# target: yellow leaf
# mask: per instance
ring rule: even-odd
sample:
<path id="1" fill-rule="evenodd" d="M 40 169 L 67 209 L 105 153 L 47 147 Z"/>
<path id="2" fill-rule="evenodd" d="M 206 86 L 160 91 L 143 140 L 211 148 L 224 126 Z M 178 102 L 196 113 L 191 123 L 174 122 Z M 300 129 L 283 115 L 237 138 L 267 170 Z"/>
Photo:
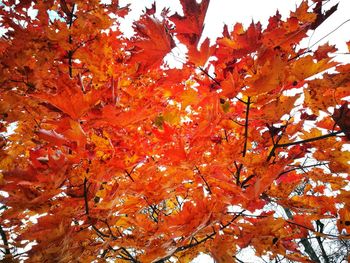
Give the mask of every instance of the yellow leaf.
<path id="1" fill-rule="evenodd" d="M 291 13 L 291 16 L 294 17 L 299 18 L 297 19 L 305 23 L 313 23 L 317 16 L 317 14 L 312 12 L 308 12 L 309 6 L 307 3 L 307 1 L 303 1 L 300 5 L 296 10 L 296 11 Z"/>
<path id="2" fill-rule="evenodd" d="M 336 150 L 329 151 L 325 151 L 321 148 L 322 149 L 318 149 L 314 154 L 314 156 L 317 160 L 324 161 L 322 160 L 326 161 L 329 160 L 329 167 L 332 172 L 337 173 L 346 173 L 350 172 L 349 159 L 350 161 L 350 152 L 348 151 L 342 151 L 338 148 L 336 148 Z"/>
<path id="3" fill-rule="evenodd" d="M 267 120 L 271 122 L 276 122 L 280 120 L 283 115 L 288 114 L 289 114 L 292 109 L 294 108 L 294 104 L 295 102 L 299 97 L 300 96 L 295 96 L 291 97 L 281 95 L 281 96 L 272 102 L 265 105 L 261 108 L 261 118 L 265 120 Z"/>
<path id="4" fill-rule="evenodd" d="M 249 96 L 255 96 L 263 94 L 271 91 L 279 87 L 285 75 L 285 69 L 286 63 L 279 58 L 275 58 L 271 61 L 267 61 L 264 65 L 259 68 L 255 74 L 251 77 L 246 79 L 246 84 L 249 88 L 243 92 L 244 95 Z"/>
<path id="5" fill-rule="evenodd" d="M 317 62 L 315 62 L 313 57 L 311 56 L 306 56 L 295 61 L 291 66 L 291 75 L 294 75 L 296 80 L 303 80 L 321 72 L 330 68 L 337 65 L 337 63 L 335 62 L 330 62 L 330 58 L 323 59 Z"/>
<path id="6" fill-rule="evenodd" d="M 189 105 L 193 105 L 198 103 L 199 102 L 198 93 L 194 89 L 190 88 L 186 90 L 185 90 L 183 94 L 181 96 L 182 102 L 181 100 L 181 105 L 182 109 L 184 109 Z"/>
<path id="7" fill-rule="evenodd" d="M 180 116 L 179 111 L 178 113 L 175 109 L 174 111 L 169 111 L 164 113 L 163 116 L 164 121 L 165 121 L 170 124 L 172 125 L 176 125 L 179 124 L 180 120 Z"/>
<path id="8" fill-rule="evenodd" d="M 305 140 L 317 137 L 322 136 L 322 132 L 318 129 L 316 128 L 312 128 L 309 132 L 305 131 L 304 130 L 303 135 L 300 136 L 301 139 Z"/>

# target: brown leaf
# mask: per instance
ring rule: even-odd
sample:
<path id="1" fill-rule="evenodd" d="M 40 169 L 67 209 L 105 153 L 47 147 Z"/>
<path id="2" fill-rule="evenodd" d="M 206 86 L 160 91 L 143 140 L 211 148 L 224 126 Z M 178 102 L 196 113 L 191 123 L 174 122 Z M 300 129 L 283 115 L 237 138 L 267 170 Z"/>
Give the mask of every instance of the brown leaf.
<path id="1" fill-rule="evenodd" d="M 335 109 L 333 114 L 332 117 L 335 122 L 345 134 L 348 140 L 350 140 L 350 110 L 348 106 L 348 102 L 344 102 L 340 108 L 339 109 Z"/>

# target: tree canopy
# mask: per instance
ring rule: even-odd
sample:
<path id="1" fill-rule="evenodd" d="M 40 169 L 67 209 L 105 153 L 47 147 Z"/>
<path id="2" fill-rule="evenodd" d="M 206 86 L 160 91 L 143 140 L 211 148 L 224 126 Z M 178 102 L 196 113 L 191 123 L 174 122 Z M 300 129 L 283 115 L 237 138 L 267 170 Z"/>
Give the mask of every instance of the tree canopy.
<path id="1" fill-rule="evenodd" d="M 201 37 L 209 0 L 180 0 L 184 14 L 170 14 L 168 9 L 158 12 L 153 4 L 134 24 L 135 35 L 127 39 L 119 29 L 119 19 L 128 13 L 128 7 L 118 7 L 118 0 L 105 3 L 98 0 L 72 0 L 22 1 L 6 0 L 1 3 L 1 26 L 4 31 L 0 43 L 0 200 L 0 253 L 5 262 L 15 262 L 23 259 L 29 262 L 189 262 L 200 253 L 207 253 L 218 262 L 241 262 L 239 251 L 248 247 L 254 250 L 256 255 L 266 259 L 299 262 L 334 262 L 336 258 L 346 260 L 349 252 L 350 216 L 349 168 L 350 112 L 348 105 L 350 90 L 350 65 L 335 61 L 336 47 L 330 44 L 301 48 L 300 42 L 337 10 L 337 6 L 325 7 L 322 0 L 304 1 L 284 20 L 278 12 L 270 18 L 266 28 L 254 22 L 247 28 L 237 23 L 232 30 L 225 26 L 221 37 L 213 44 Z M 173 52 L 181 44 L 187 47 L 186 58 L 181 60 L 181 68 L 174 68 L 163 59 L 167 55 L 179 60 Z M 327 242 L 338 244 L 337 253 L 331 253 L 325 247 Z"/>

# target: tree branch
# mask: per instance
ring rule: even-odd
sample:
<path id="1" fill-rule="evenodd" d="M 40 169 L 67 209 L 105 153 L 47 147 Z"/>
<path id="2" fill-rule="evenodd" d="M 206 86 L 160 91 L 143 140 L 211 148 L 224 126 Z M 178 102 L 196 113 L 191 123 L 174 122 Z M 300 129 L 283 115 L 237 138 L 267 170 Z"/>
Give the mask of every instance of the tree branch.
<path id="1" fill-rule="evenodd" d="M 321 140 L 326 138 L 335 136 L 341 133 L 343 133 L 343 131 L 335 131 L 337 132 L 332 132 L 328 134 L 323 135 L 316 137 L 303 140 L 296 141 L 288 143 L 280 144 L 277 141 L 273 146 L 268 156 L 266 161 L 268 162 L 275 154 L 275 150 L 278 148 L 289 147 L 289 146 L 298 145 L 305 143 Z"/>
<path id="2" fill-rule="evenodd" d="M 288 143 L 280 144 L 276 144 L 276 148 L 281 148 L 290 146 L 297 145 L 301 144 L 315 141 L 324 139 L 326 138 L 335 136 L 341 133 L 343 133 L 343 131 L 337 131 L 335 132 L 334 132 L 320 136 L 303 140 Z"/>
<path id="3" fill-rule="evenodd" d="M 251 174 L 251 175 L 246 178 L 246 179 L 242 181 L 241 186 L 241 188 L 244 188 L 248 182 L 250 180 L 255 177 L 255 174 Z"/>
<path id="4" fill-rule="evenodd" d="M 311 244 L 307 238 L 301 238 L 301 242 L 305 249 L 305 252 L 309 255 L 310 259 L 314 261 L 315 262 L 319 263 L 320 262 L 316 253 Z M 284 210 L 286 214 L 289 219 L 293 219 L 293 216 L 290 210 L 290 209 L 283 207 Z M 296 223 L 292 222 L 288 220 L 285 221 L 288 222 L 290 224 L 299 225 L 297 226 L 303 227 L 303 226 Z M 304 227 L 307 229 L 310 229 L 308 228 Z"/>
<path id="5" fill-rule="evenodd" d="M 235 255 L 233 256 L 236 261 L 237 259 L 237 262 L 241 263 L 245 263 L 245 262 L 241 260 Z"/>
<path id="6" fill-rule="evenodd" d="M 221 87 L 221 86 L 220 82 L 213 77 L 205 70 L 201 67 L 198 67 L 199 71 L 200 70 L 207 76 L 217 85 L 220 87 Z M 235 99 L 236 99 L 241 102 L 245 104 L 247 104 L 247 102 L 245 102 L 245 101 L 241 99 L 236 96 Z"/>
<path id="7" fill-rule="evenodd" d="M 89 211 L 88 200 L 87 196 L 88 192 L 88 187 L 87 185 L 88 181 L 86 177 L 84 179 L 83 188 L 84 194 L 83 192 L 85 207 L 85 214 L 88 215 L 89 215 Z"/>
<path id="8" fill-rule="evenodd" d="M 322 242 L 321 237 L 316 235 L 316 239 L 320 247 L 322 253 L 322 257 L 324 258 L 325 263 L 330 263 L 329 257 L 328 256 L 325 250 Z M 323 233 L 324 224 L 319 220 L 316 220 L 316 224 L 319 229 L 319 232 L 322 233 Z"/>
<path id="9" fill-rule="evenodd" d="M 201 173 L 198 167 L 196 165 L 195 168 L 198 173 L 198 174 L 204 182 L 210 195 L 212 194 L 211 188 L 210 187 L 208 183 L 204 177 Z"/>
<path id="10" fill-rule="evenodd" d="M 250 98 L 249 96 L 246 104 L 247 106 L 245 120 L 245 124 L 244 128 L 245 126 L 244 136 L 245 140 L 244 138 L 244 145 L 242 154 L 244 158 L 245 157 L 247 148 L 248 132 L 248 124 L 249 116 L 250 102 Z"/>
<path id="11" fill-rule="evenodd" d="M 106 234 L 105 234 L 98 229 L 92 221 L 89 213 L 88 196 L 88 190 L 89 186 L 87 185 L 88 183 L 88 181 L 86 177 L 84 178 L 83 189 L 84 193 L 83 193 L 85 208 L 85 213 L 87 216 L 89 223 L 94 231 L 98 234 L 98 236 L 102 238 L 102 240 L 104 240 L 103 237 L 108 238 L 110 238 L 110 236 Z"/>
<path id="12" fill-rule="evenodd" d="M 235 160 L 234 163 L 236 170 L 235 176 L 234 176 L 236 180 L 236 185 L 239 186 L 241 185 L 240 178 L 241 171 L 243 167 L 243 164 L 242 163 L 238 165 Z"/>
<path id="13" fill-rule="evenodd" d="M 125 169 L 126 174 L 130 179 L 132 182 L 135 182 L 132 176 L 131 175 L 132 172 L 129 172 Z"/>
<path id="14" fill-rule="evenodd" d="M 0 233 L 5 249 L 5 257 L 12 257 L 12 256 L 9 246 L 8 240 L 6 234 L 1 225 L 0 226 Z"/>
<path id="15" fill-rule="evenodd" d="M 74 14 L 75 4 L 73 4 L 71 10 L 69 10 L 69 9 L 65 1 L 66 0 L 61 0 L 60 3 L 63 10 L 67 17 L 66 23 L 67 23 L 68 28 L 70 28 L 72 27 Z M 73 76 L 72 69 L 73 63 L 72 63 L 74 51 L 72 49 L 67 51 L 68 63 L 69 71 L 69 75 L 71 79 Z M 71 44 L 73 43 L 72 35 L 70 34 L 68 38 L 68 43 Z"/>
<path id="16" fill-rule="evenodd" d="M 310 165 L 307 165 L 303 166 L 305 165 L 298 166 L 288 170 L 282 172 L 278 175 L 276 179 L 278 179 L 283 175 L 290 172 L 297 170 L 301 170 L 309 168 L 317 167 L 320 166 L 329 164 L 324 162 L 322 163 L 318 163 Z"/>
<path id="17" fill-rule="evenodd" d="M 140 262 L 136 260 L 127 250 L 127 248 L 126 250 L 123 246 L 121 249 L 122 249 L 124 253 L 128 256 L 130 261 L 136 263 Z"/>
<path id="18" fill-rule="evenodd" d="M 183 250 L 189 249 L 205 242 L 208 240 L 213 238 L 217 233 L 218 232 L 214 231 L 209 235 L 208 235 L 204 238 L 194 243 L 190 243 L 186 245 L 178 247 L 171 255 L 157 261 L 154 263 L 163 263 L 170 258 L 175 254 L 178 252 L 185 251 Z M 246 211 L 244 210 L 242 210 L 242 211 L 236 214 L 229 222 L 224 225 L 220 227 L 220 231 L 223 230 L 230 225 L 239 217 Z"/>
<path id="19" fill-rule="evenodd" d="M 102 222 L 106 225 L 109 231 L 110 235 L 114 240 L 117 239 L 117 236 L 115 236 L 110 226 L 107 221 L 108 220 L 99 220 Z"/>

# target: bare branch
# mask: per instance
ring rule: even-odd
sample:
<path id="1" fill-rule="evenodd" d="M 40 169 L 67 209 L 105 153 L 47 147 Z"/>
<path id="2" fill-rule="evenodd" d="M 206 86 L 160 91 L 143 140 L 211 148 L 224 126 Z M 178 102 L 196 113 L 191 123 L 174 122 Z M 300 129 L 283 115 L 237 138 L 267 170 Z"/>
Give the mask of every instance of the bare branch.
<path id="1" fill-rule="evenodd" d="M 6 234 L 1 225 L 0 226 L 0 235 L 2 239 L 5 249 L 5 258 L 6 256 L 8 257 L 12 257 L 11 250 L 10 252 L 9 244 Z"/>

